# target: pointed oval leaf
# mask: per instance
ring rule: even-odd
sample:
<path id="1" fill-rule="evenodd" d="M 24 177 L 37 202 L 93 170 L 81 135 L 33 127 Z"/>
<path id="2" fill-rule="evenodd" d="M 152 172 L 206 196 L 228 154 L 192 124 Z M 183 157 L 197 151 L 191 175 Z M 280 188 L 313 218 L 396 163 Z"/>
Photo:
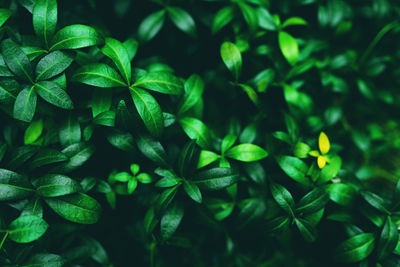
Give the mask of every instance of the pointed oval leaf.
<path id="1" fill-rule="evenodd" d="M 189 182 L 184 180 L 183 187 L 187 195 L 196 202 L 198 203 L 202 203 L 202 195 L 198 186 L 194 183 Z"/>
<path id="2" fill-rule="evenodd" d="M 117 40 L 112 38 L 106 38 L 105 41 L 105 46 L 102 48 L 102 52 L 113 61 L 116 66 L 120 72 L 126 83 L 129 84 L 131 83 L 131 65 L 128 51 L 127 50 L 123 44 Z"/>
<path id="3" fill-rule="evenodd" d="M 48 174 L 37 179 L 33 181 L 34 186 L 36 187 L 36 191 L 43 197 L 56 197 L 70 194 L 75 193 L 82 191 L 81 184 L 76 181 L 64 175 L 56 174 Z"/>
<path id="4" fill-rule="evenodd" d="M 89 26 L 78 24 L 70 25 L 63 28 L 56 33 L 51 42 L 50 51 L 66 49 L 75 49 L 98 45 L 102 44 L 104 41 L 101 35 L 93 28 Z"/>
<path id="5" fill-rule="evenodd" d="M 66 220 L 82 224 L 91 224 L 95 223 L 99 220 L 101 212 L 101 207 L 99 203 L 94 199 L 86 194 L 80 193 L 75 193 L 77 194 L 68 195 L 55 198 L 51 198 L 45 199 L 46 202 L 55 212 Z"/>
<path id="6" fill-rule="evenodd" d="M 188 78 L 184 84 L 184 89 L 185 91 L 182 102 L 179 106 L 178 114 L 182 114 L 189 110 L 190 109 L 198 102 L 202 95 L 204 90 L 204 83 L 200 76 L 195 74 L 193 74 Z"/>
<path id="7" fill-rule="evenodd" d="M 15 118 L 23 121 L 30 122 L 34 116 L 36 110 L 37 100 L 37 95 L 34 89 L 34 85 L 33 87 L 23 89 L 18 95 L 15 101 L 14 106 L 13 114 Z"/>
<path id="8" fill-rule="evenodd" d="M 201 121 L 195 118 L 187 117 L 180 119 L 180 123 L 185 133 L 192 139 L 196 139 L 197 144 L 201 147 L 205 149 L 210 148 L 211 146 L 212 139 L 212 135 L 210 131 L 206 125 Z"/>
<path id="9" fill-rule="evenodd" d="M 76 73 L 72 76 L 72 80 L 77 82 L 81 82 L 90 85 L 104 88 L 115 87 L 123 87 L 127 86 L 118 73 L 114 69 L 107 65 L 103 63 L 94 63 L 92 64 L 86 65 L 78 69 Z"/>
<path id="10" fill-rule="evenodd" d="M 297 158 L 289 156 L 283 156 L 278 159 L 278 163 L 285 173 L 290 177 L 296 181 L 300 183 L 305 185 L 309 185 L 311 184 L 309 179 L 305 176 L 307 172 L 308 168 L 308 166 L 301 160 Z"/>
<path id="11" fill-rule="evenodd" d="M 388 216 L 383 226 L 377 246 L 377 251 L 378 259 L 382 260 L 389 256 L 397 246 L 399 238 L 399 232 L 396 224 L 393 220 L 391 216 Z"/>
<path id="12" fill-rule="evenodd" d="M 163 147 L 158 141 L 153 138 L 149 136 L 139 136 L 137 139 L 137 145 L 139 150 L 148 158 L 154 162 L 160 165 L 165 167 L 169 167 L 168 158 L 166 153 Z"/>
<path id="13" fill-rule="evenodd" d="M 71 99 L 64 89 L 62 89 L 57 83 L 49 81 L 42 81 L 35 84 L 35 88 L 37 93 L 45 100 L 50 103 L 58 107 L 65 109 L 73 109 L 73 104 Z"/>
<path id="14" fill-rule="evenodd" d="M 289 34 L 283 31 L 279 32 L 279 45 L 282 52 L 282 53 L 286 59 L 292 66 L 296 64 L 298 60 L 299 55 L 299 51 L 297 42 L 295 38 L 294 38 Z"/>
<path id="15" fill-rule="evenodd" d="M 167 11 L 169 16 L 172 21 L 179 29 L 195 38 L 196 35 L 196 26 L 194 21 L 192 17 L 189 13 L 182 9 L 178 7 L 167 7 Z"/>
<path id="16" fill-rule="evenodd" d="M 183 85 L 180 79 L 179 79 L 172 74 L 167 72 L 158 71 L 154 72 L 150 72 L 146 74 L 141 77 L 135 82 L 133 86 L 155 91 L 160 93 L 176 95 L 180 95 L 183 90 Z"/>
<path id="17" fill-rule="evenodd" d="M 270 186 L 270 188 L 272 196 L 277 204 L 285 211 L 289 214 L 289 215 L 294 216 L 294 212 L 293 212 L 295 205 L 293 198 L 289 191 L 285 188 L 279 184 L 273 183 Z"/>
<path id="18" fill-rule="evenodd" d="M 19 46 L 15 42 L 10 39 L 7 39 L 1 42 L 1 49 L 4 60 L 8 67 L 15 75 L 21 79 L 31 82 L 33 81 L 33 69 L 30 61 L 27 56 Z"/>
<path id="19" fill-rule="evenodd" d="M 327 203 L 329 199 L 328 195 L 327 194 L 324 190 L 317 188 L 315 188 L 303 197 L 300 200 L 297 204 L 296 211 L 299 212 L 304 213 L 306 214 L 315 212 L 323 208 Z"/>
<path id="20" fill-rule="evenodd" d="M 231 72 L 236 80 L 238 81 L 242 66 L 242 59 L 240 51 L 235 44 L 234 44 L 230 42 L 225 42 L 221 45 L 220 54 L 221 52 L 221 57 L 223 61 L 226 66 Z"/>
<path id="21" fill-rule="evenodd" d="M 256 145 L 252 144 L 241 144 L 230 148 L 226 153 L 225 151 L 225 156 L 234 159 L 241 161 L 248 162 L 257 161 L 262 159 L 268 156 L 268 153 L 262 148 Z"/>
<path id="22" fill-rule="evenodd" d="M 301 234 L 307 242 L 314 242 L 316 238 L 316 231 L 314 227 L 307 221 L 303 219 L 297 218 L 295 220 L 296 225 L 298 228 Z"/>
<path id="23" fill-rule="evenodd" d="M 59 51 L 54 51 L 43 57 L 38 63 L 36 67 L 36 80 L 39 81 L 43 80 L 47 80 L 61 73 L 67 69 L 71 64 L 73 60 L 72 56 L 66 53 Z"/>
<path id="24" fill-rule="evenodd" d="M 165 213 L 161 219 L 160 225 L 161 229 L 161 235 L 164 240 L 166 240 L 170 238 L 175 232 L 176 231 L 180 224 L 184 214 L 184 210 L 182 206 L 178 203 L 174 203 L 167 209 Z"/>
<path id="25" fill-rule="evenodd" d="M 34 6 L 32 11 L 33 19 L 33 24 L 34 30 L 36 34 L 42 41 L 45 45 L 47 47 L 56 29 L 57 21 L 57 0 L 38 0 Z"/>
<path id="26" fill-rule="evenodd" d="M 335 252 L 335 256 L 338 261 L 349 263 L 358 262 L 366 258 L 370 255 L 373 250 L 375 246 L 375 239 L 373 233 L 363 233 L 352 237 L 343 242 L 336 248 Z"/>
<path id="27" fill-rule="evenodd" d="M 155 98 L 151 94 L 146 91 L 139 88 L 134 87 L 130 87 L 130 92 L 135 106 L 146 127 L 153 136 L 158 136 L 162 133 L 163 129 L 163 124 L 164 120 L 161 108 Z"/>
<path id="28" fill-rule="evenodd" d="M 0 201 L 10 201 L 22 199 L 27 197 L 33 193 L 34 191 L 28 180 L 23 176 L 19 174 L 9 170 L 4 169 L 0 169 Z"/>
<path id="29" fill-rule="evenodd" d="M 207 170 L 203 171 L 195 175 L 193 182 L 197 184 L 199 187 L 210 190 L 217 190 L 225 188 L 235 183 L 239 180 L 239 174 L 233 170 L 229 168 L 214 168 Z"/>
<path id="30" fill-rule="evenodd" d="M 18 218 L 11 222 L 8 228 L 8 231 L 10 239 L 18 243 L 29 243 L 34 241 L 38 239 L 47 231 L 48 225 L 41 217 L 33 215 L 25 215 Z"/>
<path id="31" fill-rule="evenodd" d="M 141 23 L 138 28 L 138 36 L 141 42 L 146 42 L 152 39 L 161 29 L 163 25 L 165 18 L 165 10 L 161 10 L 156 12 L 155 12 L 146 17 Z"/>

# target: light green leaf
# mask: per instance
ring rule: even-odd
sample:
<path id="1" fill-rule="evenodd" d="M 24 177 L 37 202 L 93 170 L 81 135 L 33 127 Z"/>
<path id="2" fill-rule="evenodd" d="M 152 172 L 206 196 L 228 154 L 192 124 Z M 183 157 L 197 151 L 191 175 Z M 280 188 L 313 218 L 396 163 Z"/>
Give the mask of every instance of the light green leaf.
<path id="1" fill-rule="evenodd" d="M 225 6 L 224 8 L 220 9 L 214 17 L 211 29 L 212 33 L 214 34 L 221 30 L 224 27 L 231 22 L 234 17 L 234 8 L 231 6 Z"/>
<path id="2" fill-rule="evenodd" d="M 343 242 L 336 248 L 335 252 L 335 256 L 338 261 L 349 263 L 357 262 L 361 261 L 369 256 L 373 250 L 375 246 L 375 239 L 373 233 L 363 233 L 352 237 Z"/>
<path id="3" fill-rule="evenodd" d="M 258 22 L 260 27 L 264 29 L 272 31 L 276 31 L 278 28 L 276 23 L 274 19 L 267 9 L 261 7 L 257 9 L 258 13 Z"/>
<path id="4" fill-rule="evenodd" d="M 298 60 L 299 55 L 299 51 L 297 42 L 295 38 L 294 38 L 289 34 L 283 31 L 279 32 L 279 45 L 282 52 L 282 53 L 286 59 L 292 66 L 296 64 Z"/>
<path id="5" fill-rule="evenodd" d="M 220 51 L 222 60 L 226 66 L 231 72 L 236 80 L 238 81 L 242 66 L 242 61 L 241 54 L 239 50 L 236 45 L 230 42 L 224 42 L 221 47 Z"/>
<path id="6" fill-rule="evenodd" d="M 150 72 L 146 74 L 141 77 L 134 83 L 133 87 L 139 87 L 165 94 L 180 95 L 183 90 L 183 85 L 181 81 L 176 77 L 172 74 L 167 72 L 155 71 L 157 72 Z"/>
<path id="7" fill-rule="evenodd" d="M 33 215 L 26 215 L 18 218 L 11 222 L 8 228 L 8 231 L 10 239 L 18 243 L 29 243 L 34 241 L 38 239 L 47 231 L 48 225 L 41 217 Z"/>
<path id="8" fill-rule="evenodd" d="M 296 181 L 302 184 L 306 185 L 310 185 L 310 180 L 305 176 L 308 170 L 308 166 L 301 160 L 297 158 L 289 156 L 283 156 L 279 158 L 278 159 L 278 163 L 284 172 L 290 177 Z"/>
<path id="9" fill-rule="evenodd" d="M 26 130 L 24 136 L 24 144 L 26 145 L 34 143 L 41 135 L 43 130 L 43 120 L 42 119 L 32 122 Z"/>
<path id="10" fill-rule="evenodd" d="M 4 8 L 0 8 L 0 27 L 6 22 L 11 15 L 13 13 L 9 10 Z"/>
<path id="11" fill-rule="evenodd" d="M 234 159 L 241 161 L 247 162 L 256 161 L 260 160 L 268 156 L 268 155 L 267 151 L 256 145 L 252 144 L 241 144 L 230 148 L 226 153 L 225 151 L 225 156 Z"/>
<path id="12" fill-rule="evenodd" d="M 283 22 L 282 27 L 283 28 L 290 26 L 297 25 L 307 25 L 307 22 L 303 19 L 299 17 L 291 17 L 289 18 Z"/>
<path id="13" fill-rule="evenodd" d="M 329 198 L 334 202 L 340 205 L 345 206 L 349 205 L 349 204 L 354 198 L 356 193 L 355 189 L 351 186 L 347 184 L 341 183 L 333 183 L 326 186 L 326 190 L 329 195 Z"/>
<path id="14" fill-rule="evenodd" d="M 205 149 L 211 147 L 212 135 L 210 131 L 206 125 L 201 121 L 195 118 L 187 117 L 180 119 L 180 123 L 184 131 L 190 138 L 191 139 L 196 139 L 199 146 Z"/>
<path id="15" fill-rule="evenodd" d="M 198 163 L 197 168 L 201 168 L 206 166 L 214 162 L 221 157 L 217 154 L 211 151 L 206 150 L 202 150 L 200 153 Z"/>
<path id="16" fill-rule="evenodd" d="M 84 25 L 77 24 L 73 25 L 70 25 L 63 28 L 56 33 L 51 42 L 50 51 L 66 49 L 75 49 L 98 45 L 102 44 L 104 41 L 98 32 L 94 28 Z"/>

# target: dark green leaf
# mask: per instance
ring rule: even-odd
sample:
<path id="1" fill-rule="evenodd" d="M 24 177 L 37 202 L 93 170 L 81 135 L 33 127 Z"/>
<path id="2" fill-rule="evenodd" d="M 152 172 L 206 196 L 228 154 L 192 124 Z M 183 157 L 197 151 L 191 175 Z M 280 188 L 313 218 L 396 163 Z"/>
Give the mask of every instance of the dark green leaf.
<path id="1" fill-rule="evenodd" d="M 356 192 L 354 188 L 351 186 L 347 184 L 341 183 L 334 183 L 327 186 L 326 187 L 326 191 L 329 195 L 329 198 L 333 201 L 341 205 L 346 206 L 352 201 L 354 197 Z"/>
<path id="2" fill-rule="evenodd" d="M 48 225 L 41 217 L 33 215 L 26 215 L 18 218 L 11 222 L 8 228 L 9 238 L 18 243 L 28 243 L 34 241 L 38 239 L 47 231 Z"/>
<path id="3" fill-rule="evenodd" d="M 210 190 L 218 190 L 229 186 L 235 183 L 239 180 L 239 175 L 233 170 L 229 168 L 214 168 L 207 170 L 203 171 L 195 175 L 193 182 L 200 186 L 202 188 Z"/>
<path id="4" fill-rule="evenodd" d="M 307 221 L 303 219 L 297 218 L 296 217 L 295 222 L 301 234 L 307 242 L 314 242 L 316 238 L 316 232 L 313 226 Z"/>
<path id="5" fill-rule="evenodd" d="M 294 212 L 293 212 L 295 205 L 293 198 L 289 191 L 285 188 L 278 184 L 274 183 L 270 185 L 270 188 L 272 196 L 278 205 L 291 216 L 294 216 Z"/>
<path id="6" fill-rule="evenodd" d="M 195 141 L 196 140 L 192 140 L 187 143 L 186 143 L 181 152 L 180 155 L 178 162 L 179 176 L 184 177 L 187 175 L 189 171 L 194 170 L 196 166 L 196 162 L 197 158 L 198 152 Z"/>
<path id="7" fill-rule="evenodd" d="M 26 177 L 6 169 L 0 169 L 0 201 L 9 201 L 21 199 L 25 198 L 32 194 L 34 191 L 31 186 Z"/>
<path id="8" fill-rule="evenodd" d="M 375 246 L 375 239 L 373 233 L 363 233 L 352 237 L 343 242 L 337 247 L 335 252 L 335 256 L 338 261 L 351 263 L 354 262 L 358 262 L 364 259 L 369 256 L 369 255 L 373 250 Z"/>
<path id="9" fill-rule="evenodd" d="M 32 13 L 33 15 L 33 24 L 34 30 L 36 34 L 42 41 L 45 45 L 47 47 L 56 29 L 57 21 L 57 0 L 38 0 L 34 6 Z"/>
<path id="10" fill-rule="evenodd" d="M 366 192 L 361 192 L 361 196 L 372 206 L 378 210 L 389 215 L 391 214 L 391 213 L 386 206 L 385 200 L 379 196 L 371 192 L 365 191 Z"/>
<path id="11" fill-rule="evenodd" d="M 36 179 L 33 183 L 36 188 L 36 190 L 41 196 L 46 197 L 56 197 L 70 194 L 82 191 L 82 188 L 79 183 L 72 179 L 66 176 L 58 174 L 49 174 Z"/>
<path id="12" fill-rule="evenodd" d="M 4 60 L 10 70 L 18 77 L 24 80 L 32 82 L 33 80 L 33 69 L 31 64 L 26 54 L 22 50 L 15 42 L 10 39 L 7 39 L 1 42 L 1 49 Z"/>
<path id="13" fill-rule="evenodd" d="M 309 179 L 305 176 L 307 172 L 308 168 L 308 166 L 301 160 L 297 158 L 289 156 L 283 156 L 278 159 L 278 163 L 284 172 L 290 177 L 296 181 L 302 184 L 306 185 L 310 185 L 310 183 Z"/>
<path id="14" fill-rule="evenodd" d="M 55 163 L 67 161 L 68 157 L 64 154 L 54 149 L 43 149 L 38 152 L 38 153 L 33 159 L 30 165 L 30 169 L 35 169 L 43 166 Z"/>
<path id="15" fill-rule="evenodd" d="M 285 230 L 286 230 L 290 223 L 290 218 L 285 216 L 280 216 L 268 221 L 266 227 L 268 231 L 269 232 L 278 234 Z"/>
<path id="16" fill-rule="evenodd" d="M 184 10 L 178 7 L 167 7 L 167 11 L 169 16 L 172 21 L 179 29 L 188 34 L 194 37 L 196 36 L 196 26 L 194 21 L 191 15 Z"/>
<path id="17" fill-rule="evenodd" d="M 161 219 L 160 228 L 161 226 L 161 235 L 164 240 L 166 240 L 170 238 L 175 232 L 179 226 L 183 217 L 184 213 L 184 209 L 183 208 L 180 204 L 176 203 L 175 203 L 169 207 Z"/>
<path id="18" fill-rule="evenodd" d="M 55 198 L 50 198 L 46 199 L 46 203 L 59 215 L 65 219 L 74 222 L 82 224 L 91 224 L 95 223 L 99 220 L 101 212 L 101 207 L 99 203 L 94 199 L 87 195 L 82 193 L 75 193 L 77 194 L 68 195 Z"/>
<path id="19" fill-rule="evenodd" d="M 127 86 L 118 73 L 114 69 L 107 65 L 103 63 L 94 63 L 92 64 L 86 65 L 77 70 L 77 72 L 72 76 L 72 80 L 77 82 L 81 82 L 90 85 L 104 88 L 115 87 L 123 87 Z"/>
<path id="20" fill-rule="evenodd" d="M 74 59 L 70 55 L 60 51 L 54 51 L 43 57 L 38 63 L 36 67 L 36 81 L 40 81 L 49 79 L 63 72 L 70 66 Z"/>
<path id="21" fill-rule="evenodd" d="M 194 183 L 189 182 L 184 180 L 183 187 L 188 196 L 194 200 L 194 201 L 198 203 L 202 203 L 202 195 L 198 186 Z"/>
<path id="22" fill-rule="evenodd" d="M 34 89 L 34 86 L 30 87 L 28 87 L 22 90 L 18 95 L 15 101 L 13 115 L 14 113 L 14 118 L 25 121 L 30 122 L 32 119 L 35 113 L 37 101 L 37 95 Z"/>
<path id="23" fill-rule="evenodd" d="M 161 29 L 163 25 L 165 18 L 165 10 L 161 10 L 151 14 L 144 19 L 139 26 L 138 31 L 138 35 L 139 39 L 143 42 L 146 42 L 152 39 Z"/>
<path id="24" fill-rule="evenodd" d="M 148 158 L 154 162 L 162 166 L 167 167 L 169 166 L 168 159 L 167 155 L 162 145 L 156 140 L 149 136 L 139 136 L 137 139 L 137 145 L 139 150 Z"/>
<path id="25" fill-rule="evenodd" d="M 146 127 L 153 136 L 158 136 L 162 133 L 163 129 L 163 117 L 161 108 L 155 98 L 150 94 L 146 91 L 139 88 L 134 87 L 130 87 L 130 92 L 134 103 L 136 108 Z"/>
<path id="26" fill-rule="evenodd" d="M 182 114 L 189 110 L 190 109 L 200 100 L 204 90 L 204 83 L 200 76 L 193 74 L 188 78 L 184 84 L 184 90 L 185 92 L 181 103 L 179 107 L 178 114 Z"/>
<path id="27" fill-rule="evenodd" d="M 68 146 L 73 144 L 78 143 L 81 141 L 81 130 L 80 125 L 76 118 L 70 113 L 66 119 L 61 125 L 59 132 L 59 139 L 62 146 Z"/>
<path id="28" fill-rule="evenodd" d="M 317 211 L 321 209 L 325 206 L 329 199 L 328 196 L 325 191 L 318 188 L 315 188 L 303 197 L 301 199 L 297 204 L 296 210 L 297 212 L 306 213 L 312 213 Z"/>
<path id="29" fill-rule="evenodd" d="M 35 88 L 37 93 L 45 100 L 50 103 L 58 107 L 65 109 L 73 109 L 73 104 L 71 99 L 67 93 L 54 82 L 46 81 L 42 81 L 35 84 Z"/>
<path id="30" fill-rule="evenodd" d="M 220 9 L 214 17 L 211 29 L 212 33 L 214 34 L 221 30 L 222 28 L 231 22 L 234 17 L 234 10 L 232 6 L 225 6 L 224 8 Z"/>
<path id="31" fill-rule="evenodd" d="M 40 254 L 36 254 L 28 259 L 25 263 L 20 266 L 23 267 L 61 267 L 63 266 L 65 261 L 64 260 L 61 256 L 55 254 L 43 253 L 38 253 Z"/>
<path id="32" fill-rule="evenodd" d="M 56 168 L 56 170 L 61 170 L 59 171 L 66 172 L 71 171 L 81 166 L 91 157 L 95 150 L 94 146 L 85 144 L 86 143 L 75 143 L 65 148 L 62 152 L 63 153 L 69 157 L 69 161 Z"/>
<path id="33" fill-rule="evenodd" d="M 9 10 L 4 8 L 0 8 L 0 27 L 6 22 L 11 15 L 13 13 Z"/>
<path id="34" fill-rule="evenodd" d="M 393 221 L 392 217 L 388 216 L 382 229 L 379 240 L 377 246 L 377 251 L 378 259 L 382 260 L 390 255 L 396 247 L 399 239 L 399 234 L 396 223 Z"/>
<path id="35" fill-rule="evenodd" d="M 105 41 L 105 45 L 102 49 L 102 52 L 113 61 L 116 66 L 120 72 L 125 81 L 128 86 L 131 82 L 131 66 L 130 61 L 129 54 L 125 47 L 122 43 L 115 39 L 111 38 L 106 38 Z"/>

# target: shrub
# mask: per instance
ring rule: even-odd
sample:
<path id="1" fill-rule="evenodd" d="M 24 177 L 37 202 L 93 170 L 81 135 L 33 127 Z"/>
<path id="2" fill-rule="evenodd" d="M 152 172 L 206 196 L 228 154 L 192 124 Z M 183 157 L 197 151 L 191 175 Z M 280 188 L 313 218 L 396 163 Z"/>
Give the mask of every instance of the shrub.
<path id="1" fill-rule="evenodd" d="M 398 45 L 400 4 L 386 0 L 373 1 L 311 0 L 281 1 L 257 0 L 229 1 L 138 1 L 122 0 L 110 1 L 2 0 L 0 11 L 0 266 L 385 266 L 400 266 L 399 226 L 400 222 L 399 142 L 400 130 L 398 118 L 400 75 Z"/>

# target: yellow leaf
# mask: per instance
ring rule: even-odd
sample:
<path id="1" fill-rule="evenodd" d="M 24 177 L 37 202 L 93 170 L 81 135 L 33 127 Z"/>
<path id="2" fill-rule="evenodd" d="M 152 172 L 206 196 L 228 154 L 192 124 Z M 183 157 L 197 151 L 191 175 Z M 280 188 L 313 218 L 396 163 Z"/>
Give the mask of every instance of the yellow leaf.
<path id="1" fill-rule="evenodd" d="M 329 140 L 327 136 L 324 132 L 321 132 L 319 138 L 319 148 L 322 154 L 325 154 L 329 152 L 330 148 L 330 144 Z"/>
<path id="2" fill-rule="evenodd" d="M 322 169 L 326 164 L 326 158 L 323 156 L 318 156 L 317 162 L 320 169 Z"/>

